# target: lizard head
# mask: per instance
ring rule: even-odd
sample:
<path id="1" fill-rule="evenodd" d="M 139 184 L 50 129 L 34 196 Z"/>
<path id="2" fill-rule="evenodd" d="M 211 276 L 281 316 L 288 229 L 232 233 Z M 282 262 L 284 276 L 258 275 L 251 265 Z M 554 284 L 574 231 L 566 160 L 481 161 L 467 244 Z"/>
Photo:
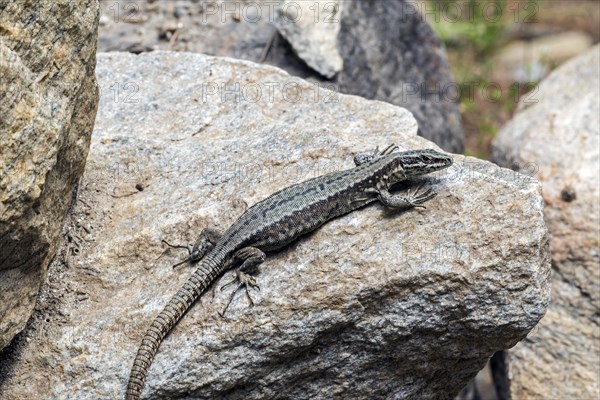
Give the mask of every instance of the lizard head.
<path id="1" fill-rule="evenodd" d="M 450 155 L 436 151 L 432 149 L 428 149 L 426 150 L 419 150 L 393 153 L 398 159 L 399 163 L 397 173 L 398 175 L 403 176 L 403 179 L 424 175 L 433 172 L 446 168 L 452 165 L 453 159 Z"/>

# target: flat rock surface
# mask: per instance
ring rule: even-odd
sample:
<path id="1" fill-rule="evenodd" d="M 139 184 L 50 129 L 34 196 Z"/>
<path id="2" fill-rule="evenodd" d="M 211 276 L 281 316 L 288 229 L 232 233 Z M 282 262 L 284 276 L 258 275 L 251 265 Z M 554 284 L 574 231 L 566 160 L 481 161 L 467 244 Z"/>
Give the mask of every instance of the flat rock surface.
<path id="1" fill-rule="evenodd" d="M 141 55 L 117 53 L 99 54 L 97 72 L 103 94 L 86 170 L 68 234 L 81 239 L 68 244 L 53 265 L 33 322 L 3 359 L 1 398 L 114 399 L 123 396 L 132 362 L 142 336 L 152 319 L 192 272 L 184 266 L 174 269 L 170 266 L 185 256 L 185 251 L 168 249 L 161 241 L 190 243 L 207 226 L 227 228 L 247 207 L 286 186 L 333 170 L 351 168 L 353 153 L 395 143 L 406 149 L 436 147 L 416 135 L 417 123 L 407 110 L 382 102 L 326 91 L 273 67 L 243 61 L 185 53 L 152 52 Z M 219 316 L 232 291 L 209 290 L 166 338 L 150 370 L 143 397 L 149 399 L 399 398 L 451 399 L 484 365 L 493 352 L 513 346 L 529 332 L 542 317 L 549 300 L 549 260 L 547 231 L 543 222 L 540 186 L 535 179 L 475 159 L 457 156 L 451 169 L 415 182 L 432 186 L 439 194 L 423 208 L 397 213 L 375 204 L 335 220 L 280 252 L 269 254 L 257 278 L 261 291 L 251 293 L 256 306 L 250 307 L 244 294 L 236 296 L 224 319 Z M 245 97 L 235 97 L 224 89 L 237 83 Z M 216 283 L 217 288 L 231 279 L 231 271 Z"/>
<path id="2" fill-rule="evenodd" d="M 540 84 L 538 90 L 526 98 L 537 99 L 535 103 L 521 103 L 515 117 L 502 129 L 494 143 L 494 160 L 501 165 L 510 166 L 535 162 L 538 177 L 543 184 L 543 194 L 545 205 L 545 217 L 551 236 L 553 274 L 552 283 L 552 305 L 533 335 L 506 353 L 507 369 L 504 374 L 502 384 L 513 399 L 528 398 L 550 398 L 595 399 L 600 397 L 600 328 L 598 318 L 600 311 L 600 171 L 600 46 L 595 46 L 587 52 L 561 66 Z"/>

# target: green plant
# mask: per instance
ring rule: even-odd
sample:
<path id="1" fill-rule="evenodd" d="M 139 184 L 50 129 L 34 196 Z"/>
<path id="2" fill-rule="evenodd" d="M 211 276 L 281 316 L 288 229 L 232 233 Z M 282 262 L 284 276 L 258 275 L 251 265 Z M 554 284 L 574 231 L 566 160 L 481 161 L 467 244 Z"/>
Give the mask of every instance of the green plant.
<path id="1" fill-rule="evenodd" d="M 455 47 L 465 44 L 470 45 L 480 57 L 484 57 L 494 52 L 497 48 L 509 23 L 510 19 L 507 12 L 505 0 L 475 1 L 440 0 L 430 0 L 424 10 L 434 15 L 426 18 L 446 46 Z"/>

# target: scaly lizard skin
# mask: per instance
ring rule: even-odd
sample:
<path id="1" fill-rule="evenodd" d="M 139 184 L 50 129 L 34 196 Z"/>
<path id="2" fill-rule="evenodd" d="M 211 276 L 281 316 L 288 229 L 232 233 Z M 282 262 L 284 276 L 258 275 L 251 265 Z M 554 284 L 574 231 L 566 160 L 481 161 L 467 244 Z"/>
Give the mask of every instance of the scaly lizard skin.
<path id="1" fill-rule="evenodd" d="M 449 167 L 453 162 L 451 156 L 432 150 L 420 150 L 401 152 L 393 152 L 398 148 L 392 145 L 378 154 L 359 154 L 354 159 L 356 167 L 344 171 L 334 172 L 287 187 L 251 207 L 222 235 L 213 230 L 205 229 L 193 247 L 185 246 L 190 253 L 188 260 L 192 262 L 200 262 L 198 268 L 172 298 L 152 323 L 145 334 L 133 364 L 126 392 L 126 400 L 139 400 L 148 370 L 162 340 L 206 289 L 225 271 L 239 264 L 235 281 L 239 282 L 239 288 L 257 287 L 254 278 L 250 276 L 265 259 L 265 253 L 281 248 L 303 235 L 316 229 L 328 221 L 378 200 L 388 207 L 399 209 L 415 207 L 434 197 L 435 193 L 430 188 L 420 193 L 418 189 L 403 195 L 393 195 L 387 190 L 395 183 Z"/>

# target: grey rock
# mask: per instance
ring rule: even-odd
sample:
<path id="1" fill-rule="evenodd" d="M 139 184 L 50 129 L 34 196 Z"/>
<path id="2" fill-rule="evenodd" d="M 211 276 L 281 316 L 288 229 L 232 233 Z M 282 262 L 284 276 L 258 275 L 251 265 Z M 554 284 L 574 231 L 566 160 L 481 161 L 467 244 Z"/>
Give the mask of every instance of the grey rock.
<path id="1" fill-rule="evenodd" d="M 410 2 L 400 1 L 389 2 L 381 1 L 357 1 L 344 3 L 339 45 L 344 59 L 344 71 L 339 74 L 335 82 L 342 92 L 385 101 L 407 108 L 413 113 L 419 124 L 419 135 L 431 140 L 447 151 L 459 153 L 464 149 L 461 119 L 457 103 L 458 97 L 458 85 L 452 79 L 444 47 L 442 43 L 430 27 L 421 17 Z"/>
<path id="2" fill-rule="evenodd" d="M 82 1 L 76 5 L 68 0 L 49 2 L 23 1 L 3 2 L 0 17 L 0 141 L 0 349 L 6 346 L 17 333 L 23 329 L 33 310 L 40 285 L 45 277 L 48 265 L 57 250 L 61 229 L 76 185 L 83 172 L 98 102 L 98 88 L 94 73 L 99 6 L 95 0 Z"/>
<path id="3" fill-rule="evenodd" d="M 502 129 L 494 143 L 493 152 L 494 160 L 501 165 L 510 166 L 529 163 L 535 166 L 539 178 L 542 183 L 545 206 L 545 217 L 551 236 L 553 274 L 552 285 L 552 304 L 544 318 L 531 336 L 499 358 L 499 366 L 496 371 L 502 391 L 511 398 L 570 398 L 587 399 L 598 398 L 600 394 L 600 329 L 598 319 L 600 311 L 600 251 L 598 242 L 600 221 L 600 76 L 600 46 L 595 46 L 587 52 L 561 66 L 540 83 L 538 90 L 524 98 L 514 118 Z"/>
<path id="4" fill-rule="evenodd" d="M 542 217 L 540 186 L 536 180 L 476 159 L 456 156 L 456 163 L 449 171 L 421 180 L 439 193 L 426 207 L 399 214 L 374 205 L 337 219 L 278 253 L 269 254 L 257 278 L 261 291 L 251 293 L 256 306 L 249 308 L 245 295 L 236 295 L 225 319 L 219 316 L 231 292 L 217 289 L 232 278 L 229 271 L 205 294 L 165 340 L 150 370 L 144 399 L 202 398 L 255 399 L 288 398 L 453 398 L 495 351 L 513 346 L 529 332 L 543 315 L 549 299 L 549 260 L 547 232 Z M 55 399 L 115 399 L 123 395 L 133 358 L 148 324 L 191 273 L 189 269 L 170 267 L 187 253 L 167 248 L 160 241 L 191 242 L 205 226 L 227 228 L 248 206 L 289 185 L 330 171 L 352 167 L 353 153 L 395 142 L 404 149 L 436 147 L 416 135 L 417 124 L 409 111 L 389 104 L 326 91 L 274 67 L 244 61 L 186 53 L 153 52 L 141 54 L 99 53 L 97 71 L 102 88 L 134 85 L 117 99 L 111 90 L 104 90 L 78 202 L 69 219 L 69 234 L 82 237 L 78 252 L 67 251 L 53 264 L 38 315 L 11 350 L 15 360 L 0 390 L 2 399 L 49 397 Z M 262 96 L 251 96 L 262 88 Z"/>
<path id="5" fill-rule="evenodd" d="M 337 48 L 338 38 L 341 23 L 340 14 L 343 3 L 339 1 L 326 1 L 300 2 L 289 0 L 284 0 L 277 9 L 276 16 L 274 23 L 281 35 L 290 43 L 296 54 L 314 70 L 329 79 L 342 70 L 343 60 Z"/>
<path id="6" fill-rule="evenodd" d="M 179 20 L 184 26 L 176 40 L 160 40 L 156 35 L 163 23 L 163 15 L 170 15 L 171 2 L 156 3 L 151 10 L 149 4 L 122 1 L 103 4 L 103 14 L 114 16 L 115 3 L 121 11 L 121 19 L 111 18 L 100 30 L 99 47 L 102 52 L 115 50 L 140 52 L 155 49 L 186 51 L 258 61 L 264 56 L 268 43 L 272 43 L 265 62 L 279 67 L 294 75 L 320 83 L 325 87 L 340 92 L 384 101 L 407 108 L 413 113 L 419 124 L 418 134 L 434 142 L 447 151 L 461 153 L 465 147 L 458 103 L 458 86 L 452 79 L 444 47 L 442 43 L 411 2 L 400 0 L 391 2 L 381 1 L 344 0 L 339 15 L 339 33 L 336 34 L 338 22 L 328 23 L 334 16 L 331 7 L 337 2 L 308 2 L 310 8 L 299 23 L 323 30 L 331 29 L 324 39 L 314 38 L 295 25 L 293 37 L 280 27 L 282 34 L 289 39 L 289 44 L 272 25 L 278 25 L 277 6 L 284 2 L 261 1 L 245 3 L 236 1 L 206 2 L 191 5 L 192 14 L 182 16 Z M 331 80 L 323 76 L 339 70 L 337 52 L 341 58 L 343 67 Z M 148 17 L 145 24 L 129 23 L 133 18 L 138 19 Z M 131 8 L 134 3 L 135 9 L 127 14 L 125 6 Z M 337 43 L 334 47 L 331 42 L 337 34 Z M 317 23 L 309 24 L 317 16 Z"/>

